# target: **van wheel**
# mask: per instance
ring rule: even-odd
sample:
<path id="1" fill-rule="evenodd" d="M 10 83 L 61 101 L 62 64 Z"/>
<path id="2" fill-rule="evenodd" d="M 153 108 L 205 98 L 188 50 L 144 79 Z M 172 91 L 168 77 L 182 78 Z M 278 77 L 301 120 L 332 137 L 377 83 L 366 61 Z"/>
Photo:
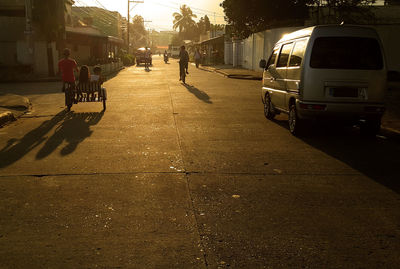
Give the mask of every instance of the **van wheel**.
<path id="1" fill-rule="evenodd" d="M 266 118 L 272 120 L 275 116 L 275 112 L 273 108 L 272 107 L 271 100 L 269 94 L 267 94 L 265 95 L 264 108 L 264 114 Z"/>
<path id="2" fill-rule="evenodd" d="M 294 104 L 292 104 L 290 105 L 288 122 L 289 124 L 289 129 L 290 133 L 296 136 L 300 135 L 302 133 L 303 129 L 304 122 L 298 117 L 297 112 L 296 105 Z"/>
<path id="3" fill-rule="evenodd" d="M 377 135 L 379 133 L 381 125 L 381 120 L 379 119 L 370 119 L 363 122 L 361 122 L 360 125 L 360 134 L 363 136 L 373 137 Z"/>

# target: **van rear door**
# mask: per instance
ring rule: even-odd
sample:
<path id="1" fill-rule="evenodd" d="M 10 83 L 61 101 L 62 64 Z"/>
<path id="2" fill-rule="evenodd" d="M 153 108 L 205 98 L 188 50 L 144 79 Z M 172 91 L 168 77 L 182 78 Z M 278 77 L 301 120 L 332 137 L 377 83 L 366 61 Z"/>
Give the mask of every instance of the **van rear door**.
<path id="1" fill-rule="evenodd" d="M 384 93 L 386 82 L 386 73 L 383 56 L 378 38 L 358 36 L 322 36 L 315 39 L 305 76 L 304 94 L 303 96 L 304 100 L 315 101 L 340 102 L 382 102 L 384 98 Z"/>

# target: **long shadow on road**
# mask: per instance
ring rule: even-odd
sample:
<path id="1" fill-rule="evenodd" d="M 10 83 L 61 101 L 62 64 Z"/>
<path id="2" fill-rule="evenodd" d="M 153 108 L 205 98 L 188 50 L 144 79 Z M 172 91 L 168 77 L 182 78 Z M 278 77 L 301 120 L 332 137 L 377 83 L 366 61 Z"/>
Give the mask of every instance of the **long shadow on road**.
<path id="1" fill-rule="evenodd" d="M 300 139 L 311 146 L 346 164 L 372 179 L 376 182 L 387 187 L 400 194 L 400 178 L 399 174 L 400 164 L 400 145 L 398 137 L 393 136 L 388 138 L 382 137 L 362 137 L 356 127 L 346 127 L 334 125 L 329 126 L 323 125 L 313 125 Z M 274 120 L 274 122 L 288 130 L 287 121 Z"/>
<path id="2" fill-rule="evenodd" d="M 90 126 L 98 123 L 101 119 L 104 113 L 105 112 L 87 113 L 79 113 L 67 112 L 64 110 L 57 114 L 51 119 L 44 122 L 38 127 L 25 134 L 22 139 L 13 138 L 9 140 L 4 148 L 0 150 L 0 168 L 6 167 L 14 163 L 22 158 L 31 151 L 44 143 L 44 145 L 39 151 L 36 156 L 36 159 L 42 159 L 51 154 L 64 140 L 68 143 L 61 151 L 61 155 L 66 155 L 71 153 L 76 149 L 77 145 L 92 134 Z M 47 139 L 49 133 L 58 123 L 59 125 L 51 137 Z"/>
<path id="3" fill-rule="evenodd" d="M 209 95 L 205 92 L 199 89 L 192 85 L 182 83 L 187 90 L 194 95 L 199 99 L 206 103 L 211 104 L 212 104 L 212 100 L 211 102 Z"/>
<path id="4" fill-rule="evenodd" d="M 72 153 L 81 142 L 92 134 L 93 130 L 90 130 L 90 126 L 95 125 L 100 121 L 104 114 L 104 112 L 88 112 L 86 113 L 69 113 L 64 119 L 60 126 L 58 126 L 54 133 L 45 143 L 45 144 L 37 154 L 35 159 L 42 159 L 46 157 L 52 153 L 55 149 L 61 145 L 64 140 L 68 143 L 66 146 L 62 148 L 60 152 L 62 156 Z"/>

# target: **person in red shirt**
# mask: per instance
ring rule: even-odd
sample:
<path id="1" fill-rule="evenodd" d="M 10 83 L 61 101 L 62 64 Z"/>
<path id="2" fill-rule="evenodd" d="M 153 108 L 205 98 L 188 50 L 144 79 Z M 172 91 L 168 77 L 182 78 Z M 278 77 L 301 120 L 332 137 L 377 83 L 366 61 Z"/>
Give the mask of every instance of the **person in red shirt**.
<path id="1" fill-rule="evenodd" d="M 79 72 L 76 61 L 73 59 L 69 59 L 70 53 L 70 51 L 67 47 L 63 52 L 64 58 L 59 61 L 58 63 L 59 73 L 60 71 L 62 75 L 63 87 L 63 91 L 65 91 L 65 84 L 70 84 L 73 88 L 75 85 L 75 80 L 74 71 L 75 69 L 78 73 Z"/>

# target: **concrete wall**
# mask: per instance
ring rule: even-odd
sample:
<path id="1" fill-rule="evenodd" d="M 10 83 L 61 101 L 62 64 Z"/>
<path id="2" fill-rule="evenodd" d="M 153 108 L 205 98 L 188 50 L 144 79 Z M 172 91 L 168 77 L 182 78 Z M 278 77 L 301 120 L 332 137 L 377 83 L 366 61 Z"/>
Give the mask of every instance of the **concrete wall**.
<path id="1" fill-rule="evenodd" d="M 8 7 L 12 8 L 19 7 L 24 7 L 25 5 L 25 0 L 1 0 L 0 3 L 0 7 L 4 7 L 4 8 Z"/>
<path id="2" fill-rule="evenodd" d="M 78 64 L 83 63 L 85 63 L 89 61 L 91 54 L 89 45 L 78 45 L 69 44 L 65 45 L 71 50 L 71 58 L 75 59 L 76 60 Z"/>
<path id="3" fill-rule="evenodd" d="M 232 65 L 233 63 L 233 43 L 231 42 L 225 42 L 224 45 L 224 64 L 228 64 Z"/>
<path id="4" fill-rule="evenodd" d="M 16 42 L 7 41 L 5 42 L 0 41 L 0 65 L 11 66 L 17 65 L 17 49 Z"/>
<path id="5" fill-rule="evenodd" d="M 245 68 L 253 70 L 259 70 L 259 61 L 262 59 L 267 59 L 272 50 L 273 47 L 278 40 L 285 34 L 295 31 L 305 27 L 285 27 L 283 28 L 279 28 L 268 30 L 254 34 L 249 37 L 243 41 L 243 60 L 239 61 L 239 65 Z"/>
<path id="6" fill-rule="evenodd" d="M 33 64 L 34 72 L 35 74 L 41 76 L 47 76 L 48 74 L 48 66 L 47 51 L 47 47 L 46 42 L 42 41 L 38 41 L 34 43 L 34 66 Z"/>

